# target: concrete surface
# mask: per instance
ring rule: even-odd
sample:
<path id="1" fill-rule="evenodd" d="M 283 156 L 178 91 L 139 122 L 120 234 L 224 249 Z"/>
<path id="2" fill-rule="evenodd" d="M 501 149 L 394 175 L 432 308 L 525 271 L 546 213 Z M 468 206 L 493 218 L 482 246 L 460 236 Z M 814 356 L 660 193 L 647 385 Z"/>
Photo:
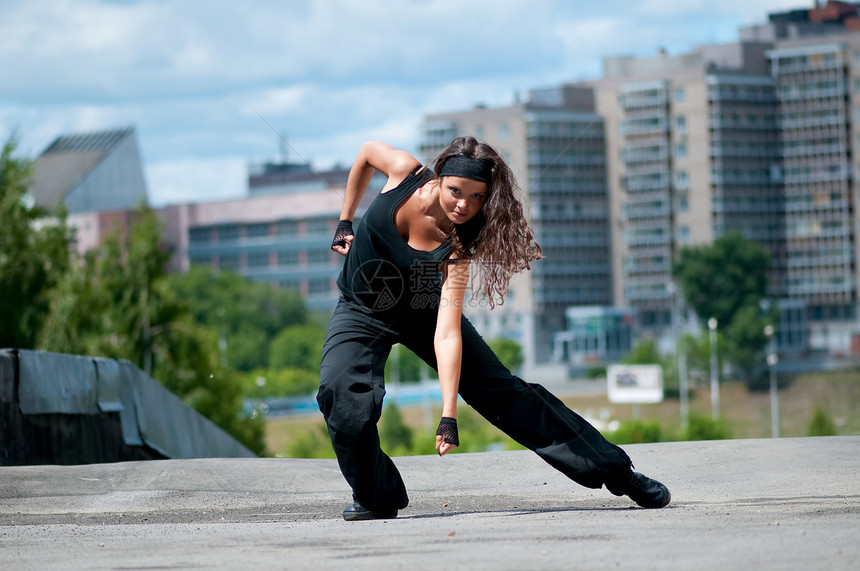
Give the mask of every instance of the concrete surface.
<path id="1" fill-rule="evenodd" d="M 411 504 L 395 521 L 343 522 L 340 513 L 351 497 L 334 460 L 268 459 L 171 460 L 64 467 L 0 467 L 0 563 L 4 569 L 185 569 L 191 568 L 338 569 L 770 569 L 857 569 L 860 564 L 860 435 L 823 438 L 666 443 L 626 446 L 638 470 L 665 482 L 673 493 L 673 502 L 663 510 L 642 510 L 627 499 L 575 485 L 528 451 L 395 458 L 410 491 Z"/>

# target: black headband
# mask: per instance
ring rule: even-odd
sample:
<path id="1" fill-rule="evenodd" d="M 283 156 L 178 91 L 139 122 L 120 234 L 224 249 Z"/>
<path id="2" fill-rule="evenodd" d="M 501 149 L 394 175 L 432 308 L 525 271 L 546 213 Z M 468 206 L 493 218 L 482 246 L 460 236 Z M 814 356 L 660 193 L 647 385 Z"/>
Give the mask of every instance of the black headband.
<path id="1" fill-rule="evenodd" d="M 439 176 L 453 176 L 465 178 L 485 183 L 489 186 L 492 181 L 492 171 L 493 161 L 490 159 L 483 159 L 468 157 L 464 155 L 453 155 L 446 160 L 442 166 Z"/>

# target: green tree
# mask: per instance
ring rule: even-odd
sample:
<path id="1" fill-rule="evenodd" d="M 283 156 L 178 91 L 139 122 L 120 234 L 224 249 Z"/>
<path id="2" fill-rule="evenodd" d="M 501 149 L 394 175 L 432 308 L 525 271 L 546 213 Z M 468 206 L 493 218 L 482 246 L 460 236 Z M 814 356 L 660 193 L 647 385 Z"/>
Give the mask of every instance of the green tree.
<path id="1" fill-rule="evenodd" d="M 766 249 L 756 242 L 745 239 L 738 233 L 734 232 L 720 237 L 712 245 L 690 246 L 682 248 L 678 261 L 673 266 L 673 275 L 679 282 L 685 301 L 703 321 L 716 317 L 725 350 L 720 353 L 740 371 L 750 382 L 754 382 L 753 375 L 764 359 L 763 350 L 767 342 L 764 330 L 766 323 L 774 318 L 770 315 L 762 315 L 761 303 L 766 293 L 769 255 Z"/>
<path id="2" fill-rule="evenodd" d="M 688 246 L 681 249 L 679 259 L 673 264 L 672 272 L 680 287 L 686 302 L 703 321 L 715 317 L 721 327 L 728 325 L 742 307 L 757 307 L 766 294 L 769 255 L 766 249 L 756 242 L 745 239 L 738 233 L 729 233 L 718 238 L 710 245 Z"/>
<path id="3" fill-rule="evenodd" d="M 506 367 L 512 371 L 516 371 L 525 362 L 521 345 L 517 341 L 507 338 L 500 338 L 489 340 L 488 344 L 499 359 Z"/>
<path id="4" fill-rule="evenodd" d="M 313 370 L 294 368 L 273 369 L 259 369 L 249 372 L 236 373 L 241 379 L 244 395 L 259 399 L 309 395 L 315 392 L 319 385 L 319 369 Z"/>
<path id="5" fill-rule="evenodd" d="M 629 354 L 623 356 L 622 363 L 630 365 L 641 364 L 663 364 L 663 360 L 656 348 L 656 345 L 653 339 L 644 339 L 636 343 Z"/>
<path id="6" fill-rule="evenodd" d="M 88 253 L 83 262 L 67 274 L 56 291 L 53 300 L 54 309 L 40 336 L 40 348 L 45 350 L 126 359 L 134 363 L 198 411 L 223 428 L 256 452 L 263 451 L 262 424 L 241 417 L 243 395 L 240 380 L 234 373 L 221 367 L 218 358 L 218 337 L 215 330 L 196 324 L 166 279 L 165 267 L 170 254 L 160 245 L 161 223 L 152 211 L 142 209 L 127 232 L 116 231 L 108 237 L 99 249 Z"/>
<path id="7" fill-rule="evenodd" d="M 385 366 L 385 377 L 388 381 L 394 379 L 395 369 L 398 373 L 398 381 L 407 383 L 420 381 L 422 378 L 422 372 L 427 374 L 428 378 L 435 376 L 435 371 L 432 371 L 418 356 L 401 344 L 395 344 L 393 347 Z"/>
<path id="8" fill-rule="evenodd" d="M 274 337 L 286 327 L 306 323 L 309 317 L 308 311 L 304 301 L 298 293 L 272 288 L 268 284 L 256 283 L 231 272 L 215 272 L 208 266 L 194 265 L 188 272 L 169 276 L 168 283 L 179 299 L 189 308 L 191 316 L 196 323 L 216 330 L 223 345 L 227 345 L 223 360 L 232 368 L 242 371 L 250 371 L 268 366 L 270 357 L 270 345 Z"/>
<path id="9" fill-rule="evenodd" d="M 69 266 L 69 246 L 71 242 L 71 233 L 66 224 L 65 213 L 62 208 L 53 213 L 33 205 L 28 193 L 32 164 L 30 160 L 16 157 L 17 141 L 14 134 L 3 146 L 0 152 L 0 324 L 0 347 L 31 349 L 35 347 L 38 333 L 50 312 L 51 291 L 62 279 Z"/>
<path id="10" fill-rule="evenodd" d="M 737 367 L 748 381 L 753 381 L 756 369 L 761 369 L 766 359 L 765 350 L 768 340 L 765 330 L 768 321 L 762 317 L 758 305 L 741 308 L 737 313 L 724 331 L 724 351 L 729 361 Z"/>
<path id="11" fill-rule="evenodd" d="M 703 383 L 709 379 L 710 373 L 710 344 L 709 333 L 707 330 L 697 336 L 687 334 L 682 337 L 679 342 L 679 349 L 685 352 L 687 359 L 688 378 L 694 383 Z M 718 334 L 717 339 L 718 355 L 721 354 L 719 348 L 722 344 Z"/>
<path id="12" fill-rule="evenodd" d="M 268 359 L 269 368 L 274 370 L 288 367 L 318 372 L 320 365 L 323 344 L 326 334 L 326 330 L 316 325 L 306 325 L 295 325 L 285 328 L 271 341 Z"/>

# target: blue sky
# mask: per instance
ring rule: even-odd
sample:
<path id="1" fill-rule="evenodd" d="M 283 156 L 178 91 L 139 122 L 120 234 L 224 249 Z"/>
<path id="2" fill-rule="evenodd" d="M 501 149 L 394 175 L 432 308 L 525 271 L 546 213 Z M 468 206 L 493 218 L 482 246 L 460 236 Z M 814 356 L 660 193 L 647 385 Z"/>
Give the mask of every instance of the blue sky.
<path id="1" fill-rule="evenodd" d="M 622 55 L 651 56 L 663 47 L 671 54 L 685 52 L 695 45 L 735 41 L 739 27 L 765 21 L 767 12 L 812 7 L 813 0 L 605 0 L 599 3 L 576 0 L 317 0 L 313 1 L 5 0 L 0 5 L 0 142 L 17 130 L 21 153 L 35 158 L 58 134 L 136 126 L 152 205 L 233 198 L 245 194 L 247 162 L 275 158 L 281 151 L 280 141 L 267 122 L 287 138 L 297 153 L 318 168 L 350 163 L 362 142 L 375 138 L 412 151 L 418 143 L 420 120 L 424 114 L 468 109 L 478 103 L 494 106 L 511 104 L 516 93 L 599 76 L 602 57 Z"/>

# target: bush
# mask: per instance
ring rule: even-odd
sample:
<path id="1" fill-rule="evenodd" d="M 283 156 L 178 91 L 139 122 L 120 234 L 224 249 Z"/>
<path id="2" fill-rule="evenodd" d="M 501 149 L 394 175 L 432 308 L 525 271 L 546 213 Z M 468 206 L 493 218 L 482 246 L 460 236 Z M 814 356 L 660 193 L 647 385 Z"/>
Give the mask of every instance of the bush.
<path id="1" fill-rule="evenodd" d="M 699 415 L 692 414 L 689 418 L 689 423 L 683 439 L 689 441 L 731 439 L 731 434 L 722 419 L 715 419 Z"/>
<path id="2" fill-rule="evenodd" d="M 413 431 L 403 421 L 402 415 L 398 407 L 392 402 L 386 404 L 382 415 L 379 427 L 379 434 L 382 448 L 387 452 L 389 456 L 408 454 L 412 450 L 413 444 Z"/>
<path id="3" fill-rule="evenodd" d="M 607 367 L 603 366 L 592 366 L 586 371 L 585 376 L 587 379 L 591 380 L 603 378 L 606 378 L 607 374 Z"/>
<path id="4" fill-rule="evenodd" d="M 415 431 L 404 423 L 399 409 L 392 403 L 386 403 L 379 425 L 380 442 L 385 452 L 390 456 L 424 455 L 435 454 L 435 426 L 430 430 Z M 461 445 L 450 453 L 481 452 L 493 450 L 520 450 L 524 448 L 498 430 L 469 407 L 461 407 L 458 416 L 458 428 Z M 292 441 L 286 447 L 285 456 L 293 458 L 333 458 L 334 454 L 325 425 L 322 421 L 321 424 L 302 429 L 294 429 Z M 438 418 L 439 412 L 437 408 L 436 413 Z"/>
<path id="5" fill-rule="evenodd" d="M 313 426 L 297 435 L 293 441 L 287 447 L 287 452 L 286 456 L 292 458 L 334 458 L 335 456 L 325 423 L 321 423 Z"/>
<path id="6" fill-rule="evenodd" d="M 646 421 L 635 419 L 622 422 L 618 429 L 611 433 L 607 439 L 616 444 L 629 444 L 659 442 L 663 440 L 661 427 L 658 421 Z"/>
<path id="7" fill-rule="evenodd" d="M 808 436 L 832 436 L 837 434 L 836 426 L 824 408 L 819 404 L 816 408 L 810 421 L 808 429 Z"/>

